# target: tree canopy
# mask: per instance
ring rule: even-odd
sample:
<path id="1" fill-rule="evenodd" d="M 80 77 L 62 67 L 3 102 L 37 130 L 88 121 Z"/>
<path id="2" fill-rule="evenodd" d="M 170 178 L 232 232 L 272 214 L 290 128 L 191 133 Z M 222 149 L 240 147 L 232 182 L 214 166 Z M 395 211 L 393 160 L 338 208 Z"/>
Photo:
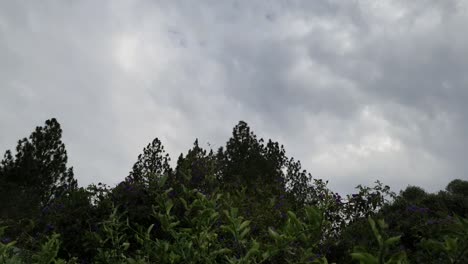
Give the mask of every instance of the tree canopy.
<path id="1" fill-rule="evenodd" d="M 61 139 L 62 135 L 62 129 L 56 119 L 50 119 L 45 122 L 45 126 L 39 126 L 35 130 L 28 138 L 24 138 L 19 141 L 16 148 L 16 154 L 13 156 L 12 152 L 8 150 L 5 154 L 0 166 L 0 193 L 3 206 L 0 207 L 0 216 L 15 218 L 25 216 L 50 203 L 52 199 L 65 194 L 66 192 L 77 188 L 77 182 L 74 178 L 73 169 L 67 166 L 68 159 L 64 144 Z"/>
<path id="2" fill-rule="evenodd" d="M 216 150 L 201 148 L 197 139 L 187 153 L 180 154 L 174 169 L 160 139 L 156 138 L 142 150 L 130 172 L 115 186 L 111 187 L 101 184 L 79 187 L 70 168 L 60 125 L 56 119 L 51 119 L 35 129 L 29 137 L 19 140 L 15 153 L 7 150 L 0 165 L 0 259 L 15 263 L 286 263 L 467 263 L 468 257 L 468 181 L 460 179 L 451 181 L 445 189 L 437 193 L 429 193 L 417 186 L 410 186 L 398 194 L 393 193 L 389 187 L 377 181 L 373 187 L 358 185 L 354 194 L 338 194 L 329 189 L 326 181 L 316 178 L 302 168 L 301 162 L 287 155 L 284 147 L 276 141 L 257 138 L 246 122 L 240 121 L 233 129 L 232 135 L 225 145 Z"/>

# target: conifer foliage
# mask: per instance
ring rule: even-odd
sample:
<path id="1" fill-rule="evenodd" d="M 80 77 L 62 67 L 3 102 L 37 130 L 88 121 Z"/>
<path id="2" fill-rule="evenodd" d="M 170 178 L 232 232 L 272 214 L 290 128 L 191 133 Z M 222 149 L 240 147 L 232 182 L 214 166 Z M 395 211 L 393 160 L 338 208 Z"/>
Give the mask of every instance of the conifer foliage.
<path id="1" fill-rule="evenodd" d="M 43 207 L 50 203 L 53 199 L 65 194 L 66 192 L 77 188 L 77 183 L 74 178 L 73 169 L 67 166 L 67 162 L 68 158 L 65 146 L 61 139 L 62 135 L 62 129 L 55 118 L 45 121 L 45 126 L 38 126 L 29 138 L 24 138 L 19 141 L 16 148 L 16 154 L 13 156 L 12 152 L 8 150 L 5 154 L 0 166 L 0 198 L 2 205 L 0 208 L 0 217 L 17 218 L 25 217 L 38 212 L 39 208 Z"/>

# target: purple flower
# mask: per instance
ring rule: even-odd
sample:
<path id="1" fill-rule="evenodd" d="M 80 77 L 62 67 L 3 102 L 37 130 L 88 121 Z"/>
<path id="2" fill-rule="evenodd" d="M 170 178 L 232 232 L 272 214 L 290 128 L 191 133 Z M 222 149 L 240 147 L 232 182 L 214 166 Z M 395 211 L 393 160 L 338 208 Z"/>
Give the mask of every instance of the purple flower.
<path id="1" fill-rule="evenodd" d="M 55 228 L 53 225 L 49 224 L 47 224 L 46 227 L 47 231 L 53 231 Z"/>
<path id="2" fill-rule="evenodd" d="M 12 241 L 11 238 L 7 237 L 1 239 L 1 243 L 6 244 L 10 243 Z"/>
<path id="3" fill-rule="evenodd" d="M 419 207 L 414 205 L 410 205 L 408 206 L 407 206 L 406 210 L 410 212 L 417 213 L 425 213 L 429 212 L 429 209 L 424 207 Z"/>
<path id="4" fill-rule="evenodd" d="M 175 197 L 176 197 L 177 193 L 176 191 L 172 190 L 168 193 L 169 198 L 171 198 L 171 199 Z"/>
<path id="5" fill-rule="evenodd" d="M 335 197 L 335 201 L 337 204 L 341 204 L 341 197 L 339 196 L 337 197 Z"/>
<path id="6" fill-rule="evenodd" d="M 42 208 L 41 212 L 42 210 L 42 213 L 47 213 L 49 211 L 49 207 L 48 206 L 44 206 L 46 207 Z"/>
<path id="7" fill-rule="evenodd" d="M 429 212 L 429 209 L 427 208 L 421 207 L 423 208 L 419 208 L 418 212 L 422 213 L 426 213 Z"/>

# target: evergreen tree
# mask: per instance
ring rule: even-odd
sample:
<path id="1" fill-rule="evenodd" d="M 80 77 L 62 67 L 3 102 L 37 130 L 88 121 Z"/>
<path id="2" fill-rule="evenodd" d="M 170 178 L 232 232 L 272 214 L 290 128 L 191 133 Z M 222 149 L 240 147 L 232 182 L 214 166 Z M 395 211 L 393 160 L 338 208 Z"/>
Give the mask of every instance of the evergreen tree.
<path id="1" fill-rule="evenodd" d="M 220 148 L 217 155 L 219 165 L 222 184 L 232 189 L 241 186 L 245 186 L 255 192 L 262 190 L 268 189 L 276 195 L 280 195 L 286 193 L 294 202 L 302 205 L 313 200 L 318 200 L 321 193 L 328 191 L 322 184 L 316 188 L 313 188 L 311 175 L 302 169 L 300 162 L 293 159 L 288 159 L 283 146 L 269 139 L 265 146 L 263 139 L 257 139 L 256 135 L 251 131 L 247 123 L 240 121 L 238 125 L 234 127 L 232 136 L 227 143 L 225 149 Z"/>
<path id="2" fill-rule="evenodd" d="M 312 176 L 305 170 L 303 170 L 300 161 L 296 161 L 292 158 L 288 160 L 286 173 L 285 178 L 287 188 L 290 195 L 294 197 L 297 202 L 297 205 L 301 206 L 307 202 L 323 200 L 323 197 L 318 197 L 322 194 L 323 190 L 318 188 L 323 186 L 317 186 L 316 190 L 312 188 L 310 183 Z"/>
<path id="3" fill-rule="evenodd" d="M 182 184 L 191 189 L 197 189 L 205 193 L 211 193 L 219 184 L 217 170 L 217 163 L 216 158 L 212 150 L 208 152 L 199 146 L 198 139 L 194 142 L 193 148 L 189 150 L 185 157 L 182 153 L 179 157 L 177 164 L 174 182 L 170 180 L 172 188 Z"/>
<path id="4" fill-rule="evenodd" d="M 160 139 L 156 138 L 143 149 L 143 153 L 139 155 L 137 160 L 126 179 L 117 185 L 111 192 L 111 196 L 113 204 L 118 207 L 120 213 L 126 212 L 127 217 L 134 223 L 147 224 L 151 217 L 150 213 L 152 209 L 151 203 L 154 199 L 154 195 L 159 195 L 160 187 L 160 182 L 163 176 L 172 177 L 172 169 L 169 163 L 170 159 L 168 154 L 165 151 Z"/>
<path id="5" fill-rule="evenodd" d="M 62 131 L 60 125 L 55 118 L 46 121 L 43 127 L 37 127 L 30 137 L 19 140 L 16 150 L 15 156 L 8 150 L 5 154 L 0 166 L 0 200 L 2 204 L 0 207 L 0 217 L 5 218 L 13 218 L 30 217 L 41 207 L 48 205 L 53 199 L 65 194 L 66 192 L 77 188 L 77 183 L 73 175 L 73 169 L 67 167 L 67 161 L 68 159 L 64 144 L 61 139 Z"/>
<path id="6" fill-rule="evenodd" d="M 242 185 L 254 190 L 258 187 L 273 184 L 277 185 L 281 190 L 283 187 L 283 170 L 286 160 L 284 148 L 271 141 L 265 147 L 263 138 L 258 140 L 256 136 L 250 129 L 246 122 L 240 121 L 238 125 L 234 127 L 232 136 L 227 143 L 224 151 L 223 147 L 219 149 L 217 156 L 220 166 L 222 176 L 221 180 L 225 185 L 233 187 Z"/>
<path id="7" fill-rule="evenodd" d="M 138 160 L 134 165 L 132 170 L 127 178 L 127 181 L 132 181 L 147 184 L 152 181 L 154 177 L 158 177 L 165 174 L 171 174 L 172 170 L 169 163 L 170 161 L 169 155 L 165 153 L 164 147 L 159 139 L 155 138 L 148 146 L 143 149 L 143 153 L 138 156 Z"/>

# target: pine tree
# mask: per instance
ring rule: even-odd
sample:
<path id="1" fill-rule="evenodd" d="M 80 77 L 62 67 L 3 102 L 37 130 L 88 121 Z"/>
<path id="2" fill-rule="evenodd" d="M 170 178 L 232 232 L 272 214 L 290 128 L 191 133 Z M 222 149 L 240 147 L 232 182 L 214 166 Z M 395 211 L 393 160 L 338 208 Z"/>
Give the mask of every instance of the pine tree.
<path id="1" fill-rule="evenodd" d="M 216 162 L 216 158 L 212 150 L 208 151 L 199 146 L 198 139 L 195 140 L 193 148 L 189 150 L 185 157 L 182 153 L 179 157 L 177 164 L 174 183 L 170 186 L 174 187 L 181 184 L 191 189 L 197 189 L 205 193 L 210 193 L 219 185 Z"/>
<path id="2" fill-rule="evenodd" d="M 69 191 L 77 188 L 77 184 L 73 174 L 73 169 L 67 167 L 67 161 L 68 159 L 64 144 L 61 139 L 62 131 L 60 125 L 55 118 L 46 121 L 43 127 L 37 127 L 30 137 L 19 140 L 16 150 L 15 156 L 8 150 L 5 154 L 0 166 L 0 199 L 2 204 L 0 207 L 0 217 L 5 218 L 17 218 L 33 216 L 37 212 L 39 208 L 43 207 L 50 203 L 54 198 L 64 195 Z"/>
<path id="3" fill-rule="evenodd" d="M 170 159 L 168 154 L 165 151 L 160 139 L 156 138 L 143 149 L 143 153 L 139 155 L 137 160 L 128 176 L 111 191 L 111 195 L 113 198 L 113 203 L 117 206 L 122 213 L 126 212 L 129 219 L 138 223 L 146 223 L 151 220 L 151 215 L 147 213 L 151 211 L 151 202 L 155 191 L 159 192 L 159 182 L 163 175 L 168 176 L 172 175 L 172 170 L 169 163 Z"/>
<path id="4" fill-rule="evenodd" d="M 147 185 L 151 181 L 160 176 L 166 174 L 171 174 L 172 170 L 169 163 L 170 161 L 169 155 L 165 153 L 164 147 L 159 139 L 155 138 L 154 140 L 143 149 L 143 153 L 138 156 L 138 160 L 134 165 L 132 170 L 127 178 L 127 181 L 142 183 Z"/>
<path id="5" fill-rule="evenodd" d="M 233 187 L 243 185 L 251 189 L 255 190 L 271 188 L 274 193 L 279 194 L 285 191 L 287 178 L 285 174 L 289 163 L 283 146 L 269 139 L 265 145 L 263 139 L 257 139 L 256 135 L 251 131 L 247 123 L 240 121 L 238 125 L 234 127 L 232 136 L 227 143 L 225 149 L 220 148 L 218 152 L 217 157 L 222 175 L 221 180 L 224 185 Z"/>

